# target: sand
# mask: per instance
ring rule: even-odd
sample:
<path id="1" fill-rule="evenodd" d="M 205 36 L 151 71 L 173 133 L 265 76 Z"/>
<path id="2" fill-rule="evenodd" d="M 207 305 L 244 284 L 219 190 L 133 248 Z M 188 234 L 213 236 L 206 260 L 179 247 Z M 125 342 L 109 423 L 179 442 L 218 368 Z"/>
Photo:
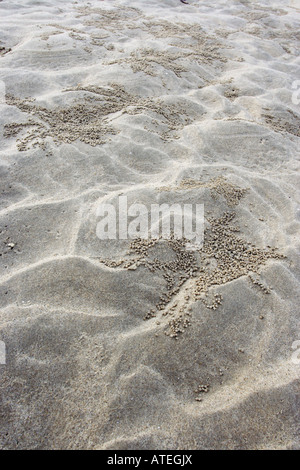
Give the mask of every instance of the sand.
<path id="1" fill-rule="evenodd" d="M 299 47 L 300 9 L 297 1 L 190 1 L 188 6 L 177 0 L 60 1 L 4 0 L 0 4 L 0 171 L 1 175 L 0 276 L 0 340 L 6 351 L 6 364 L 0 364 L 0 447 L 9 449 L 299 449 L 299 363 L 295 342 L 300 340 L 299 297 L 300 270 L 299 255 L 300 210 L 299 185 Z M 183 240 L 101 240 L 96 236 L 97 208 L 102 202 L 115 204 L 122 194 L 132 203 L 204 203 L 205 235 L 203 247 L 191 252 Z"/>

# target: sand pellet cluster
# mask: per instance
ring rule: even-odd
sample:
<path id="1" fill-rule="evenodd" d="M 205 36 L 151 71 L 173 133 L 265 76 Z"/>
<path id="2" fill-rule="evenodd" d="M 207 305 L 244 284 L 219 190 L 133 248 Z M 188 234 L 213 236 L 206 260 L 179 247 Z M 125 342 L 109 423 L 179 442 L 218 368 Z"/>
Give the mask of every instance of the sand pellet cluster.
<path id="1" fill-rule="evenodd" d="M 3 46 L 0 46 L 0 56 L 2 56 L 6 54 L 11 51 L 11 48 L 7 48 Z"/>
<path id="2" fill-rule="evenodd" d="M 199 300 L 209 309 L 214 311 L 223 303 L 223 295 L 213 291 L 216 287 L 224 285 L 243 276 L 248 276 L 254 284 L 258 285 L 264 293 L 270 293 L 269 289 L 253 277 L 255 272 L 258 276 L 259 269 L 271 259 L 282 259 L 283 255 L 274 247 L 263 249 L 257 247 L 252 243 L 245 240 L 242 236 L 238 236 L 240 229 L 235 222 L 236 213 L 232 211 L 225 211 L 221 217 L 206 216 L 207 227 L 204 232 L 204 240 L 203 247 L 191 251 L 186 239 L 177 239 L 173 236 L 169 239 L 136 239 L 131 242 L 128 254 L 130 258 L 114 261 L 101 259 L 100 261 L 110 267 L 121 267 L 127 269 L 136 269 L 140 266 L 144 266 L 151 272 L 155 273 L 160 272 L 167 288 L 162 294 L 158 303 L 145 315 L 144 319 L 149 320 L 155 317 L 161 312 L 161 318 L 167 321 L 164 332 L 166 336 L 177 339 L 191 323 L 192 311 L 192 305 Z M 222 176 L 205 183 L 185 179 L 177 187 L 183 189 L 210 188 L 212 200 L 221 194 L 229 207 L 238 205 L 241 199 L 247 194 L 248 190 L 234 185 Z M 158 245 L 162 245 L 173 251 L 174 259 L 167 261 L 163 261 L 154 255 Z"/>
<path id="3" fill-rule="evenodd" d="M 17 146 L 20 151 L 28 150 L 32 146 L 45 148 L 46 139 L 51 138 L 57 145 L 63 143 L 71 143 L 78 140 L 94 147 L 105 143 L 119 131 L 112 126 L 109 117 L 117 113 L 132 115 L 147 113 L 149 117 L 158 127 L 154 125 L 151 130 L 160 136 L 164 140 L 174 139 L 174 131 L 178 130 L 192 122 L 192 118 L 188 117 L 188 111 L 182 104 L 178 105 L 168 104 L 158 98 L 142 98 L 126 91 L 124 87 L 116 83 L 110 83 L 107 87 L 91 86 L 78 86 L 64 90 L 64 93 L 74 93 L 74 104 L 64 108 L 58 107 L 50 109 L 38 105 L 33 98 L 20 99 L 11 95 L 6 95 L 6 102 L 11 106 L 15 106 L 21 111 L 32 116 L 24 122 L 12 122 L 4 126 L 4 134 L 6 138 L 14 137 L 26 129 L 26 134 L 17 140 Z M 76 97 L 76 93 L 80 93 L 80 97 Z"/>
<path id="4" fill-rule="evenodd" d="M 266 124 L 276 132 L 281 132 L 290 134 L 294 136 L 300 137 L 300 129 L 299 127 L 300 115 L 289 109 L 271 115 L 270 111 L 267 111 L 262 114 L 262 116 L 265 120 Z"/>
<path id="5" fill-rule="evenodd" d="M 212 197 L 216 199 L 220 195 L 224 197 L 229 207 L 235 206 L 239 204 L 240 199 L 244 197 L 247 192 L 247 189 L 240 188 L 232 183 L 222 176 L 210 179 L 208 182 L 199 181 L 192 179 L 186 178 L 181 181 L 178 186 L 165 186 L 160 188 L 160 191 L 168 191 L 185 190 L 201 188 L 207 188 L 211 190 Z"/>
<path id="6" fill-rule="evenodd" d="M 248 276 L 252 283 L 260 288 L 265 294 L 269 294 L 271 293 L 271 289 L 267 286 L 261 281 L 251 273 L 250 272 Z"/>

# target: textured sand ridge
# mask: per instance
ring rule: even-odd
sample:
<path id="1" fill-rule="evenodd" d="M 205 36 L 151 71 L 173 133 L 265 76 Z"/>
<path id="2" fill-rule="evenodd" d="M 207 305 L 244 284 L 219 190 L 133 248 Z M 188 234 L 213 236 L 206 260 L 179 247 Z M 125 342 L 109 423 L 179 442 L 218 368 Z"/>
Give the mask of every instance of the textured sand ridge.
<path id="1" fill-rule="evenodd" d="M 299 163 L 300 68 L 298 59 L 300 16 L 296 1 L 190 1 L 188 6 L 178 0 L 90 1 L 4 1 L 0 2 L 0 339 L 6 350 L 6 364 L 0 364 L 0 447 L 9 449 L 299 449 L 300 364 L 293 360 L 293 343 L 300 339 L 299 305 L 300 296 L 299 234 L 300 230 Z M 99 240 L 96 233 L 99 203 L 115 204 L 126 194 L 129 204 L 204 204 L 205 234 L 203 246 L 191 251 L 184 239 Z"/>

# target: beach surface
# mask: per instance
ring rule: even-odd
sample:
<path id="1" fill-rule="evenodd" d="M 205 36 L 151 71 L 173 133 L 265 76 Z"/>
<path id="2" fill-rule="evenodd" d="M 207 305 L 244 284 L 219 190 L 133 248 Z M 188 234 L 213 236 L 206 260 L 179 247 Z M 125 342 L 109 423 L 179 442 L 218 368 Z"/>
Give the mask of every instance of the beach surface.
<path id="1" fill-rule="evenodd" d="M 298 1 L 191 1 L 186 5 L 177 0 L 13 1 L 0 1 L 0 354 L 0 448 L 11 449 L 299 449 L 300 371 L 300 273 L 299 250 L 300 231 L 299 156 L 300 73 L 299 52 L 300 11 Z M 204 204 L 205 234 L 203 247 L 191 251 L 185 240 L 102 240 L 97 235 L 100 204 L 118 205 L 120 196 L 127 196 L 128 204 Z"/>

